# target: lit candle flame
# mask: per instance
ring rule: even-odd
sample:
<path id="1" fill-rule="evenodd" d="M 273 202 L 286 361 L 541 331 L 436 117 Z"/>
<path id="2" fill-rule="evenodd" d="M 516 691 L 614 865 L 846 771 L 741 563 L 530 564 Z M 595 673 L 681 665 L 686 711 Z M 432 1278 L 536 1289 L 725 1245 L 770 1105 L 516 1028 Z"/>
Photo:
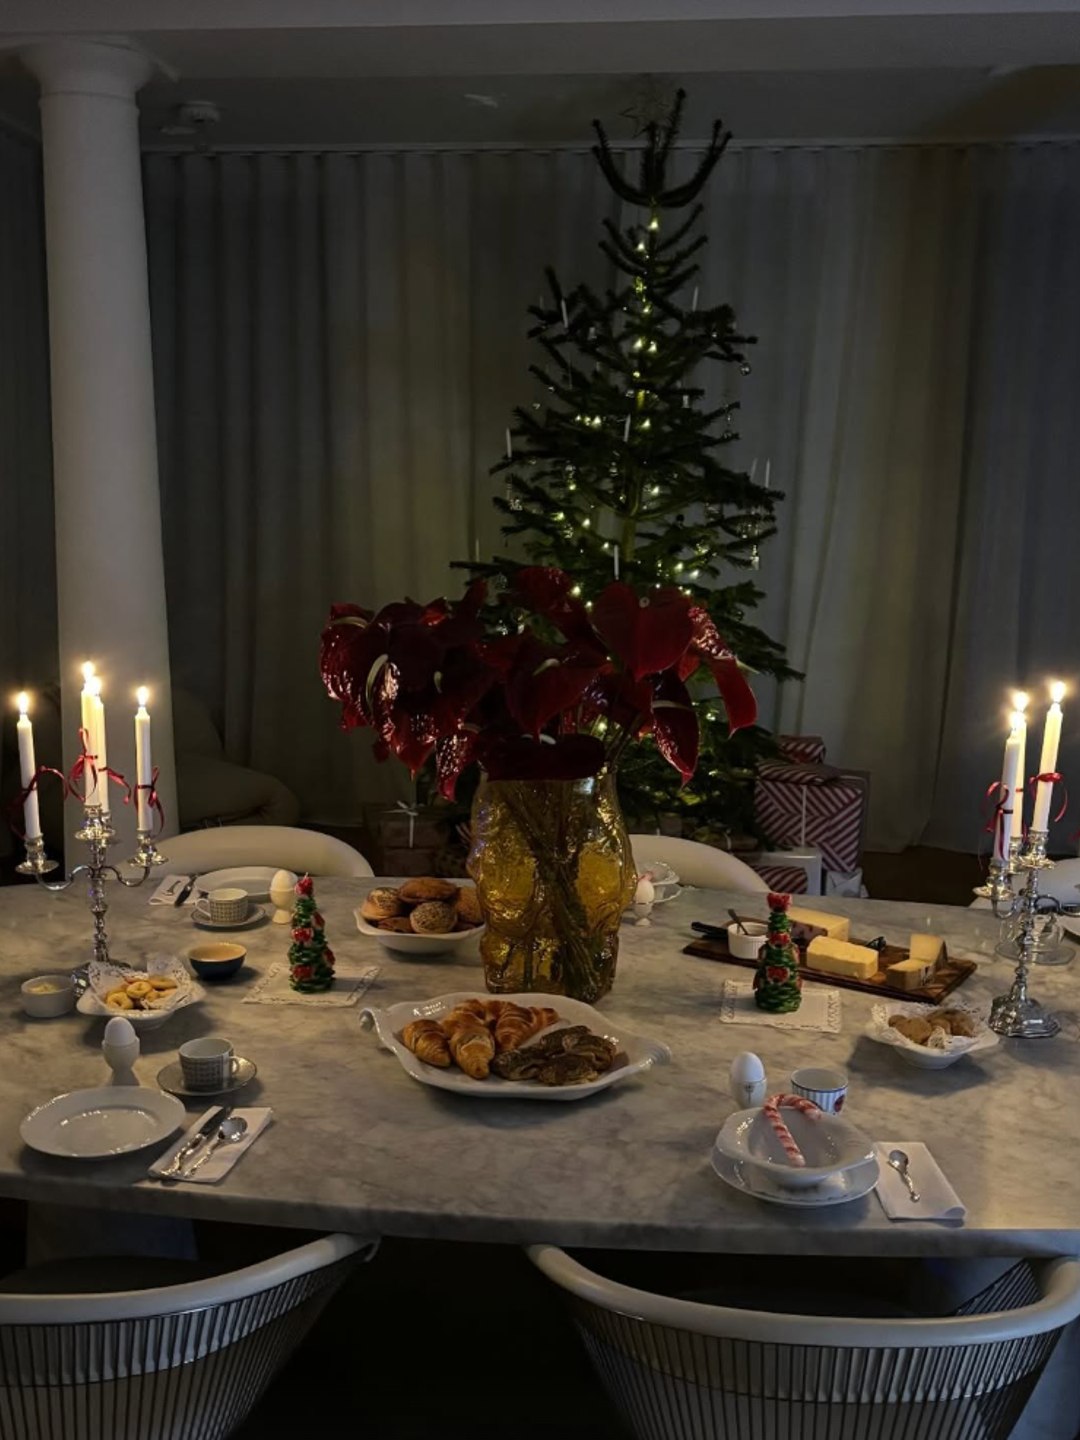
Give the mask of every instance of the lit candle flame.
<path id="1" fill-rule="evenodd" d="M 1012 698 L 1014 710 L 1021 713 L 1025 711 L 1029 701 L 1029 697 L 1027 693 L 1022 691 L 1015 691 Z"/>
<path id="2" fill-rule="evenodd" d="M 95 667 L 93 662 L 87 661 L 81 667 L 81 672 L 85 681 L 89 682 L 93 676 L 95 671 Z"/>
<path id="3" fill-rule="evenodd" d="M 27 692 L 20 692 L 16 698 L 16 704 L 21 716 L 27 716 L 30 706 L 30 698 Z"/>
<path id="4" fill-rule="evenodd" d="M 1011 713 L 1010 720 L 1011 728 L 1015 731 L 1025 725 L 1026 718 L 1022 710 L 1018 708 Z"/>
<path id="5" fill-rule="evenodd" d="M 1066 686 L 1064 682 L 1058 681 L 1054 681 L 1050 683 L 1049 689 L 1051 701 L 1056 704 L 1060 704 L 1064 698 L 1066 691 Z"/>
<path id="6" fill-rule="evenodd" d="M 136 695 L 137 702 L 140 707 L 145 707 L 148 702 L 150 694 L 149 689 L 144 686 L 137 688 Z"/>

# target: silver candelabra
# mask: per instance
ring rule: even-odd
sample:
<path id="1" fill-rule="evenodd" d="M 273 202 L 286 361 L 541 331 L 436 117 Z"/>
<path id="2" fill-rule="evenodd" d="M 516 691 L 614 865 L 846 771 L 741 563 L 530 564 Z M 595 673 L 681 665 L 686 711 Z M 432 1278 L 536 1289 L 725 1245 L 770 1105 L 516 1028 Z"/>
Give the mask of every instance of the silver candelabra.
<path id="1" fill-rule="evenodd" d="M 1010 838 L 1007 857 L 991 859 L 987 884 L 977 889 L 976 894 L 991 901 L 994 914 L 1000 920 L 1020 919 L 1016 939 L 1018 962 L 1009 992 L 993 1000 L 989 1022 L 991 1028 L 1001 1035 L 1024 1038 L 1048 1038 L 1057 1034 L 1060 1028 L 1058 1021 L 1028 993 L 1028 975 L 1037 942 L 1037 921 L 1039 914 L 1060 909 L 1054 898 L 1039 894 L 1040 873 L 1054 864 L 1046 855 L 1048 831 L 1028 831 L 1026 846 L 1019 836 Z M 1019 895 L 1013 888 L 1013 877 L 1022 872 L 1026 877 Z"/>
<path id="2" fill-rule="evenodd" d="M 108 863 L 108 848 L 119 842 L 108 815 L 100 805 L 87 805 L 82 823 L 74 836 L 89 846 L 89 861 L 76 866 L 63 881 L 50 881 L 45 877 L 58 868 L 58 863 L 45 855 L 43 836 L 26 839 L 24 860 L 16 867 L 19 873 L 33 875 L 36 880 L 51 891 L 64 891 L 83 875 L 87 876 L 89 905 L 93 916 L 93 960 L 109 963 L 108 941 L 105 923 L 107 908 L 105 881 L 109 873 L 123 886 L 133 888 L 143 884 L 153 867 L 163 864 L 166 858 L 157 851 L 150 829 L 137 831 L 137 851 L 128 864 L 142 870 L 136 878 L 125 878 L 117 867 Z"/>

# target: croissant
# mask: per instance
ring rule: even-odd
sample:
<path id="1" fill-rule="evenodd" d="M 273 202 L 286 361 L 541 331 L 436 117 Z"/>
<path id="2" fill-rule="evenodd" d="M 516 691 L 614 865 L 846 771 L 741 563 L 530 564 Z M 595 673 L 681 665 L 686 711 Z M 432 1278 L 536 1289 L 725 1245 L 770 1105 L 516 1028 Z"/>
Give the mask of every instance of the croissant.
<path id="1" fill-rule="evenodd" d="M 558 1012 L 549 1007 L 522 1007 L 508 1002 L 496 1024 L 494 1032 L 497 1050 L 502 1052 L 515 1050 L 540 1031 L 558 1020 Z"/>
<path id="2" fill-rule="evenodd" d="M 461 1023 L 474 1025 L 478 1024 L 482 1025 L 487 1023 L 487 1017 L 485 1013 L 485 1001 L 477 999 L 473 999 L 459 1003 L 452 1010 L 442 1017 L 441 1023 L 446 1031 Z"/>
<path id="3" fill-rule="evenodd" d="M 438 1023 L 427 1019 L 421 1019 L 405 1025 L 401 1036 L 403 1044 L 424 1063 L 441 1068 L 449 1068 L 453 1062 L 447 1037 Z"/>
<path id="4" fill-rule="evenodd" d="M 495 1053 L 495 1041 L 489 1030 L 481 1024 L 475 1023 L 471 1026 L 462 1023 L 449 1031 L 449 1046 L 451 1053 L 459 1068 L 472 1078 L 480 1080 L 487 1078 L 490 1072 L 490 1065 Z"/>

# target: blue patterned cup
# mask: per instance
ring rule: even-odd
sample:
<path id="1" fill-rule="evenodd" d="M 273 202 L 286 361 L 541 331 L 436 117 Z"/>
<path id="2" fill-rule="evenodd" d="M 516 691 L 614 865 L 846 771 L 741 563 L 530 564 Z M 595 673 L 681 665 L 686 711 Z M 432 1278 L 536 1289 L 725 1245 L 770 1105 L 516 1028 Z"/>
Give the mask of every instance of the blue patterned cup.
<path id="1" fill-rule="evenodd" d="M 805 1067 L 794 1071 L 791 1076 L 791 1087 L 793 1093 L 816 1104 L 824 1112 L 839 1114 L 844 1106 L 848 1089 L 848 1076 L 842 1071 L 815 1067 Z"/>

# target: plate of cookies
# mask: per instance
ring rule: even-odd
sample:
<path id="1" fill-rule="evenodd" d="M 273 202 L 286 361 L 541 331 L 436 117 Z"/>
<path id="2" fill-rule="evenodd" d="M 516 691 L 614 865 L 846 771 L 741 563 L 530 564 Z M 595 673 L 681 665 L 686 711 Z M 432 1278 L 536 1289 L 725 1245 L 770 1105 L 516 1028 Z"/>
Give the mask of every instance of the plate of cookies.
<path id="1" fill-rule="evenodd" d="M 383 1045 L 394 1053 L 407 1073 L 422 1084 L 480 1098 L 576 1100 L 595 1093 L 671 1059 L 667 1045 L 634 1034 L 588 1004 L 565 997 L 528 993 L 495 996 L 456 992 L 424 1001 L 399 1003 L 384 1009 L 370 1008 L 362 1012 L 362 1022 L 373 1025 Z"/>
<path id="2" fill-rule="evenodd" d="M 964 1057 L 994 1048 L 1000 1039 L 976 1010 L 960 1002 L 951 1002 L 930 1009 L 923 1003 L 894 1003 L 874 1005 L 867 1032 L 868 1038 L 895 1048 L 902 1059 L 919 1068 L 932 1069 L 947 1068 Z"/>
<path id="3" fill-rule="evenodd" d="M 79 999 L 77 1007 L 82 1014 L 106 1017 L 122 1014 L 136 1029 L 150 1030 L 162 1025 L 172 1013 L 203 998 L 205 992 L 194 980 L 182 961 L 172 955 L 158 955 L 148 960 L 146 970 L 92 961 L 87 968 L 87 987 Z"/>
<path id="4" fill-rule="evenodd" d="M 354 913 L 360 933 L 376 938 L 387 950 L 404 955 L 431 956 L 456 950 L 483 931 L 483 921 L 476 890 L 472 884 L 435 877 L 414 877 L 397 886 L 378 885 L 372 889 Z"/>

